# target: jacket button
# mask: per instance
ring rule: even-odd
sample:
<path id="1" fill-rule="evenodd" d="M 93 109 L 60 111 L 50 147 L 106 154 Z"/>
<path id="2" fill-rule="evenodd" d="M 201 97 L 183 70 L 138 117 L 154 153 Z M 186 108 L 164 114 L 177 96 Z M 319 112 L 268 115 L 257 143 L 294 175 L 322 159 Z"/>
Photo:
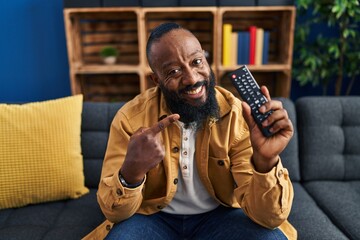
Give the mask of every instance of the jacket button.
<path id="1" fill-rule="evenodd" d="M 281 168 L 278 173 L 278 177 L 280 178 L 283 174 L 283 170 Z"/>
<path id="2" fill-rule="evenodd" d="M 173 182 L 175 185 L 178 183 L 178 178 L 175 178 Z"/>
<path id="3" fill-rule="evenodd" d="M 218 162 L 217 162 L 219 166 L 223 166 L 224 164 L 224 160 L 218 160 Z"/>
<path id="4" fill-rule="evenodd" d="M 121 189 L 118 188 L 116 191 L 117 195 L 121 196 L 123 194 L 121 190 Z"/>
<path id="5" fill-rule="evenodd" d="M 159 205 L 156 207 L 159 209 L 163 209 L 163 206 Z"/>
<path id="6" fill-rule="evenodd" d="M 173 153 L 175 153 L 179 152 L 179 148 L 178 147 L 174 147 L 172 150 Z"/>
<path id="7" fill-rule="evenodd" d="M 111 230 L 111 226 L 110 225 L 106 225 L 106 230 L 109 231 Z"/>

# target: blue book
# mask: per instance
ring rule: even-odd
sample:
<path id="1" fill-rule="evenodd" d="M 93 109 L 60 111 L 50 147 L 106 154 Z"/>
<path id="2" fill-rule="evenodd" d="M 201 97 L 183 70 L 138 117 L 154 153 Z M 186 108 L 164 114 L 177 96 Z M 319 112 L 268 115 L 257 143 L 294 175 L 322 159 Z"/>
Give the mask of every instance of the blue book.
<path id="1" fill-rule="evenodd" d="M 238 57 L 237 62 L 238 60 L 238 65 L 247 64 L 249 64 L 249 53 L 250 39 L 250 35 L 249 31 L 242 31 L 238 32 Z"/>
<path id="2" fill-rule="evenodd" d="M 270 36 L 270 32 L 268 31 L 264 31 L 264 35 L 263 50 L 263 54 L 262 59 L 263 59 L 262 63 L 265 64 L 269 63 L 268 62 L 269 54 Z"/>

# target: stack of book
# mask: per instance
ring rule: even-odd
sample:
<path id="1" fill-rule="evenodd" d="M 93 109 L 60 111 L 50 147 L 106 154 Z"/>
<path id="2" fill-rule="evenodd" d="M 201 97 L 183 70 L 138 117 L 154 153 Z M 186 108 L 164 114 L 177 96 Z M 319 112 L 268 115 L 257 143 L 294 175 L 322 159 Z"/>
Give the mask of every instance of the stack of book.
<path id="1" fill-rule="evenodd" d="M 259 65 L 268 63 L 269 48 L 270 38 L 270 32 L 259 27 L 255 26 L 251 26 L 245 31 L 233 31 L 232 24 L 223 24 L 223 43 L 222 54 L 223 66 L 233 66 L 245 64 L 250 65 Z"/>

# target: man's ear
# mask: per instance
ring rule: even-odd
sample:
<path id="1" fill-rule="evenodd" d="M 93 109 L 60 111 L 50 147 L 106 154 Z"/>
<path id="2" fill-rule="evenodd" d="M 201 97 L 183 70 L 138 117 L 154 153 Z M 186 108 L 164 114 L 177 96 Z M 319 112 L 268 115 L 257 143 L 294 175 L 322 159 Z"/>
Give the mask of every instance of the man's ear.
<path id="1" fill-rule="evenodd" d="M 155 73 L 151 73 L 149 77 L 150 77 L 150 78 L 157 87 L 159 84 L 159 79 Z"/>

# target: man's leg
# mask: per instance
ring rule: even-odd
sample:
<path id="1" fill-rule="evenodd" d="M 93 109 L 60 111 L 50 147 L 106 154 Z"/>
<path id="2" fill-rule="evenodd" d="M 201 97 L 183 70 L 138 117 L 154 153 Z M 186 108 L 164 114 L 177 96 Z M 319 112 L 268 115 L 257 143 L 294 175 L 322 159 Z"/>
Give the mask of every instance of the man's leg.
<path id="1" fill-rule="evenodd" d="M 126 240 L 170 240 L 168 239 L 175 240 L 180 239 L 178 234 L 173 226 L 177 226 L 176 219 L 170 218 L 168 220 L 168 215 L 161 213 L 154 213 L 156 214 L 148 215 L 136 214 L 128 219 L 114 225 L 107 236 L 105 240 L 119 240 L 117 239 Z"/>
<path id="2" fill-rule="evenodd" d="M 191 226 L 195 223 L 190 221 L 198 221 L 197 225 L 198 227 L 190 234 L 188 239 L 208 240 L 209 239 L 214 240 L 221 239 L 232 240 L 232 239 L 236 240 L 243 239 L 250 240 L 254 239 L 259 240 L 282 240 L 287 239 L 285 235 L 278 229 L 271 230 L 263 227 L 257 224 L 247 217 L 241 209 L 227 208 L 220 205 L 218 208 L 202 216 L 200 220 L 197 216 L 188 222 Z"/>

